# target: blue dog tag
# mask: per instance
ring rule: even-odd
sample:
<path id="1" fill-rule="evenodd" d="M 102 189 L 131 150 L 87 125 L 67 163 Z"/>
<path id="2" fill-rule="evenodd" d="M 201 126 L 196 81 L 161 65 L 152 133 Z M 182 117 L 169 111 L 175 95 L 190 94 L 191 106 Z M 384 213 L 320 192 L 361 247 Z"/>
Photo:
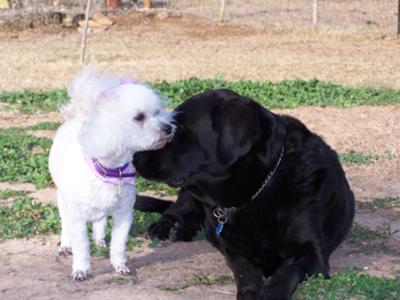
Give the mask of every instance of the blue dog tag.
<path id="1" fill-rule="evenodd" d="M 217 226 L 215 231 L 215 235 L 218 236 L 220 235 L 223 229 L 224 223 L 220 222 L 219 222 Z"/>

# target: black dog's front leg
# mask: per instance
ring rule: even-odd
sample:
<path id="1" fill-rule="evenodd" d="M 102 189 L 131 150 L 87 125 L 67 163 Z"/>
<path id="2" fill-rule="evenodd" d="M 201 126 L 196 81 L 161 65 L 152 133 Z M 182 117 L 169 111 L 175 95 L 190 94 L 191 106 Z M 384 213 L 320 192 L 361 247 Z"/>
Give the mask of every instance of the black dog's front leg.
<path id="1" fill-rule="evenodd" d="M 300 283 L 308 276 L 316 275 L 322 273 L 325 277 L 329 277 L 327 267 L 320 259 L 317 255 L 306 255 L 288 264 L 284 264 L 276 270 L 269 283 L 262 288 L 259 299 L 266 300 L 289 300 L 294 292 L 298 284 Z"/>
<path id="2" fill-rule="evenodd" d="M 162 215 L 158 221 L 151 224 L 148 229 L 147 232 L 150 238 L 157 238 L 161 240 L 169 239 L 176 241 L 191 241 L 200 229 L 204 221 L 204 213 L 200 204 L 183 188 L 178 195 L 177 201 L 170 206 Z"/>
<path id="3" fill-rule="evenodd" d="M 262 272 L 261 268 L 256 267 L 252 262 L 245 258 L 245 257 L 230 253 L 225 253 L 226 260 L 234 275 L 235 282 L 237 287 L 237 300 L 257 300 L 262 284 Z"/>

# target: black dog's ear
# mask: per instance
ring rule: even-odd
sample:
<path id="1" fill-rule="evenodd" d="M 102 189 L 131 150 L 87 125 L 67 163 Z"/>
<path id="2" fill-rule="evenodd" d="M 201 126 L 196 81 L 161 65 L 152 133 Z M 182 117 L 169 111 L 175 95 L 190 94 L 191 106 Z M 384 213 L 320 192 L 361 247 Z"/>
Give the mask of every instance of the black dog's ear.
<path id="1" fill-rule="evenodd" d="M 216 107 L 213 112 L 213 128 L 217 133 L 218 137 L 217 146 L 217 153 L 219 161 L 225 165 L 230 165 L 237 161 L 241 157 L 248 153 L 254 144 L 260 139 L 262 131 L 260 117 L 260 106 L 248 98 L 238 96 L 238 97 L 228 99 Z"/>

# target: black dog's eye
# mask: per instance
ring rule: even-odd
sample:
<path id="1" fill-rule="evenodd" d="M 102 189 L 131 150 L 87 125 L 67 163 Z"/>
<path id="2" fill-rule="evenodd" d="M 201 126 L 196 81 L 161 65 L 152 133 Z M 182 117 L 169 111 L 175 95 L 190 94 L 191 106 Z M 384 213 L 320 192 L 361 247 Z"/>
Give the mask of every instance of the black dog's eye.
<path id="1" fill-rule="evenodd" d="M 146 117 L 144 113 L 141 113 L 137 114 L 134 118 L 135 121 L 142 122 L 144 121 Z"/>

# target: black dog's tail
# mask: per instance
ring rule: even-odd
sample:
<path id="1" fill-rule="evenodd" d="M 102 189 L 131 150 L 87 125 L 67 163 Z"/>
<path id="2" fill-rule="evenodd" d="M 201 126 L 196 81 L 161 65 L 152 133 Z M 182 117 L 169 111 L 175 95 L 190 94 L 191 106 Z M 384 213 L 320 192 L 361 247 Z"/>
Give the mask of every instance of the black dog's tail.
<path id="1" fill-rule="evenodd" d="M 147 196 L 137 195 L 136 197 L 136 201 L 134 207 L 136 209 L 143 212 L 155 212 L 162 213 L 170 207 L 173 203 L 172 201 L 162 200 L 155 198 Z"/>

